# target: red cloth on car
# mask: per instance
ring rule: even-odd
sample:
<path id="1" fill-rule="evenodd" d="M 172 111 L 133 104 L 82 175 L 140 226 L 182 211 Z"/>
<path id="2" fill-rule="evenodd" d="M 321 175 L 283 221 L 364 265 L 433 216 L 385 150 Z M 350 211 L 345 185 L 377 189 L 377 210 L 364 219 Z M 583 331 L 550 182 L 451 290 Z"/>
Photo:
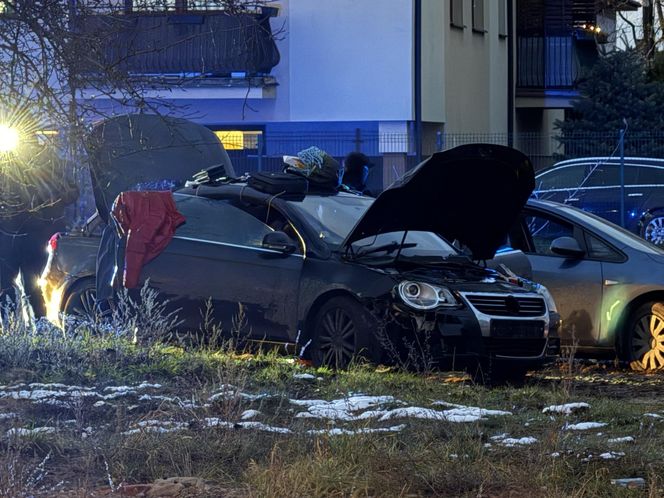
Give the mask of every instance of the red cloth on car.
<path id="1" fill-rule="evenodd" d="M 133 288 L 138 285 L 142 267 L 161 253 L 170 242 L 177 227 L 185 221 L 185 217 L 178 212 L 171 191 L 130 191 L 120 193 L 114 202 L 111 213 L 116 222 L 121 235 L 126 241 L 123 275 L 123 285 L 127 288 Z"/>

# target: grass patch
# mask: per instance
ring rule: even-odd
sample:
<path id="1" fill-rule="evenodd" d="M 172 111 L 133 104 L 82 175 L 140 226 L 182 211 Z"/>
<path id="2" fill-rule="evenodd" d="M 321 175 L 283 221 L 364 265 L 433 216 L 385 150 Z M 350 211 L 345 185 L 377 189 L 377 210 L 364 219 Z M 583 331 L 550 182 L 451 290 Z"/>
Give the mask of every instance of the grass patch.
<path id="1" fill-rule="evenodd" d="M 0 452 L 0 496 L 88 496 L 104 487 L 118 492 L 125 483 L 149 483 L 168 477 L 197 477 L 213 484 L 230 496 L 254 497 L 479 496 L 661 496 L 664 492 L 664 401 L 657 395 L 664 383 L 662 375 L 640 376 L 610 368 L 555 368 L 533 375 L 524 386 L 488 388 L 476 385 L 457 373 L 434 372 L 423 375 L 359 364 L 344 372 L 302 367 L 295 359 L 271 353 L 238 354 L 229 346 L 211 346 L 209 342 L 163 343 L 156 339 L 137 341 L 132 330 L 122 332 L 93 323 L 80 325 L 66 333 L 44 324 L 26 326 L 18 317 L 6 315 L 0 335 Z M 390 410 L 406 409 L 445 413 L 456 405 L 510 412 L 462 422 L 405 417 L 381 418 Z M 359 395 L 392 397 L 390 401 L 323 415 L 291 400 L 337 400 L 337 407 Z M 568 415 L 544 413 L 544 407 L 575 401 L 587 402 L 591 408 Z M 643 478 L 644 486 L 633 489 L 617 486 L 611 479 Z M 569 430 L 569 425 L 592 421 L 607 423 L 603 427 L 580 431 Z M 630 436 L 633 440 L 609 441 Z"/>

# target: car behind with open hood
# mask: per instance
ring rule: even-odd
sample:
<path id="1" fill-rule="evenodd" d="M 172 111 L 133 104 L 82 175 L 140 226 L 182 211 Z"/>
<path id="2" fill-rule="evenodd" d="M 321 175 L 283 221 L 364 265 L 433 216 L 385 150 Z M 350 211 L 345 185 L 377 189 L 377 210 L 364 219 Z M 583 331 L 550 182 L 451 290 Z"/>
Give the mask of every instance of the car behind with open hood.
<path id="1" fill-rule="evenodd" d="M 199 329 L 202 309 L 210 304 L 206 320 L 219 323 L 224 331 L 232 331 L 239 304 L 247 324 L 248 339 L 287 344 L 317 365 L 347 366 L 358 354 L 376 362 L 420 360 L 430 362 L 451 361 L 460 366 L 465 359 L 482 360 L 492 374 L 523 376 L 526 369 L 542 363 L 557 347 L 555 336 L 557 321 L 546 295 L 537 292 L 534 285 L 509 279 L 473 261 L 449 242 L 456 240 L 476 261 L 494 257 L 534 186 L 532 166 L 524 155 L 506 147 L 480 144 L 461 147 L 433 155 L 375 199 L 338 192 L 300 195 L 271 195 L 243 183 L 215 182 L 183 188 L 173 193 L 177 209 L 186 218 L 162 253 L 142 267 L 141 274 L 179 314 L 183 328 Z M 489 207 L 494 218 L 480 234 L 472 228 L 471 220 Z"/>

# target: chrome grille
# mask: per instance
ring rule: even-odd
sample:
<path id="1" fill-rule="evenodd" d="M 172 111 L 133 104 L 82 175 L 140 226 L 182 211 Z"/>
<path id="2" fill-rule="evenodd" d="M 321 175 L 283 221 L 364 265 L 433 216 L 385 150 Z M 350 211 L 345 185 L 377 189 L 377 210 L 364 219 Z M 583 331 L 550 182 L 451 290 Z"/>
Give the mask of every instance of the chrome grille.
<path id="1" fill-rule="evenodd" d="M 546 313 L 546 306 L 543 298 L 535 296 L 502 295 L 490 294 L 466 294 L 465 298 L 480 312 L 487 315 L 506 317 L 532 317 L 541 316 Z"/>

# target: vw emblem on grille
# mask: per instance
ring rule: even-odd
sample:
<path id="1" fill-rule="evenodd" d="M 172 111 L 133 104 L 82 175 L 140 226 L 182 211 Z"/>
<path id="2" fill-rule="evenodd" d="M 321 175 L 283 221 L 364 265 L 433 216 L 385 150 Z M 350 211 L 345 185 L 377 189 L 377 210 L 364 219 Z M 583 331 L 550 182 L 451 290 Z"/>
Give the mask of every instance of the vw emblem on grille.
<path id="1" fill-rule="evenodd" d="M 509 313 L 514 315 L 518 315 L 520 310 L 520 305 L 518 301 L 515 297 L 510 295 L 506 298 L 505 303 L 506 309 Z"/>

